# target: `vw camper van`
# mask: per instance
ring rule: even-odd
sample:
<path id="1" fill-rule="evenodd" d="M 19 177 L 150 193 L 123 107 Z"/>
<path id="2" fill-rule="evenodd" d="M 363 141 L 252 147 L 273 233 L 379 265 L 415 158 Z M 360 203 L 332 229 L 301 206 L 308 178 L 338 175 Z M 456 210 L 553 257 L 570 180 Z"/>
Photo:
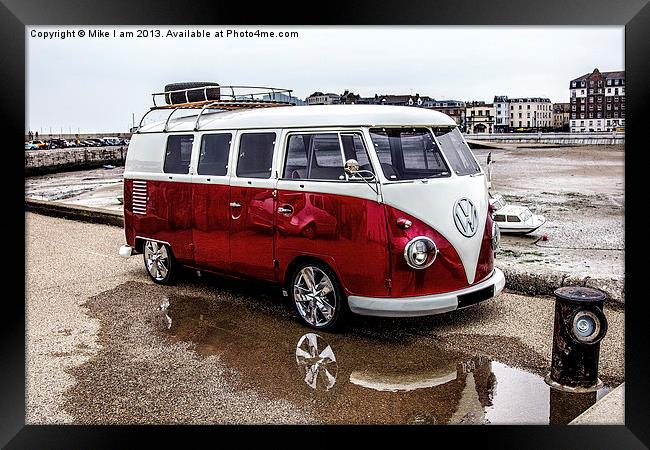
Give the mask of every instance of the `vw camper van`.
<path id="1" fill-rule="evenodd" d="M 505 284 L 504 274 L 494 266 L 494 253 L 499 243 L 499 229 L 490 216 L 486 177 L 453 120 L 442 113 L 421 108 L 380 105 L 293 106 L 289 102 L 275 101 L 268 92 L 262 96 L 236 94 L 235 87 L 220 86 L 220 98 L 156 106 L 154 93 L 154 110 L 168 112 L 167 119 L 140 126 L 129 144 L 124 174 L 124 218 L 126 243 L 119 251 L 124 257 L 142 253 L 146 271 L 155 283 L 171 284 L 182 266 L 230 276 L 276 282 L 290 299 L 301 322 L 317 330 L 335 327 L 347 313 L 393 317 L 432 315 L 466 307 L 499 295 Z M 212 86 L 199 87 L 206 93 Z"/>

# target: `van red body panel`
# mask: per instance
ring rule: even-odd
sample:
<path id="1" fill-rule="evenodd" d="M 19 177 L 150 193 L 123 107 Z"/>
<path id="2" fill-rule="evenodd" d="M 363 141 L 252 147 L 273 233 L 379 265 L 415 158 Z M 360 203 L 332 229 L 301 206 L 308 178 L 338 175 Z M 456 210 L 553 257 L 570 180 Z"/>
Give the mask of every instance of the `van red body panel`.
<path id="1" fill-rule="evenodd" d="M 408 297 L 442 293 L 462 289 L 468 286 L 467 280 L 462 262 L 454 247 L 437 231 L 417 218 L 392 207 L 385 205 L 390 248 L 392 289 L 391 297 Z M 421 270 L 415 270 L 406 263 L 404 256 L 404 248 L 409 241 L 418 236 L 425 236 L 431 238 L 438 248 L 438 254 L 435 261 L 429 268 Z M 406 229 L 398 228 L 397 221 L 401 218 L 405 218 L 411 221 L 412 225 Z"/>
<path id="2" fill-rule="evenodd" d="M 274 266 L 274 204 L 273 189 L 253 187 L 231 186 L 230 196 L 231 201 L 240 203 L 239 207 L 229 206 L 230 224 L 230 264 L 232 272 L 244 276 L 266 280 L 275 281 Z"/>
<path id="3" fill-rule="evenodd" d="M 352 295 L 385 296 L 389 295 L 386 281 L 388 274 L 387 237 L 383 206 L 375 201 L 350 196 L 287 190 L 278 190 L 277 207 L 292 208 L 291 215 L 277 213 L 276 257 L 279 261 L 278 276 L 280 281 L 285 279 L 287 267 L 298 256 L 310 255 L 323 260 L 332 266 L 347 294 Z"/>
<path id="4" fill-rule="evenodd" d="M 231 270 L 230 259 L 230 245 L 229 240 L 230 228 L 229 224 L 230 216 L 230 186 L 226 184 L 206 184 L 194 183 L 192 187 L 192 228 L 194 247 L 194 257 L 196 266 L 211 270 L 220 270 L 227 271 Z"/>

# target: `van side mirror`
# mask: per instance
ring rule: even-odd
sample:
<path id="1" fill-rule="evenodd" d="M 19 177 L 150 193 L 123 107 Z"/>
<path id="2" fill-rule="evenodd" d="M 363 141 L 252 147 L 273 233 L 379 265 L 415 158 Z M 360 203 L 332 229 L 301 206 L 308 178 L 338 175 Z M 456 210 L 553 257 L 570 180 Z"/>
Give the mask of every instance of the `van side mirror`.
<path id="1" fill-rule="evenodd" d="M 350 159 L 345 162 L 344 171 L 354 179 L 358 179 L 360 178 L 364 180 L 375 180 L 375 174 L 370 170 L 361 170 L 358 161 L 354 159 Z"/>
<path id="2" fill-rule="evenodd" d="M 360 167 L 358 161 L 354 159 L 348 159 L 345 164 L 344 168 L 345 172 L 351 175 L 358 173 Z"/>

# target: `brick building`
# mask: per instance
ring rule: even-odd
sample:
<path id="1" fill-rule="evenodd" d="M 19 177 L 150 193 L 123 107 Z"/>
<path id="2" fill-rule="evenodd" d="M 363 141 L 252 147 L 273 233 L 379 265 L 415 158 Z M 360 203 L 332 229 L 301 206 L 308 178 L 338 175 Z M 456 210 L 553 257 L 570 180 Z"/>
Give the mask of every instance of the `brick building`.
<path id="1" fill-rule="evenodd" d="M 601 72 L 596 68 L 592 73 L 583 75 L 570 81 L 570 100 L 571 108 L 570 131 L 575 132 L 604 131 L 612 131 L 625 126 L 625 71 Z"/>
<path id="2" fill-rule="evenodd" d="M 435 100 L 431 99 L 424 102 L 423 107 L 441 112 L 453 118 L 459 128 L 463 130 L 465 126 L 465 102 L 454 100 Z"/>

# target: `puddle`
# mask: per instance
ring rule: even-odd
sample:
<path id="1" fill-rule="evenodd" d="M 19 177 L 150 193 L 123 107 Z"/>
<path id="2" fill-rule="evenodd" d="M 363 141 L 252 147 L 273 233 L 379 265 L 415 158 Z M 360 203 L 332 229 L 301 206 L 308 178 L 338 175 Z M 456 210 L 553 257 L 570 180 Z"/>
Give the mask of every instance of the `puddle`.
<path id="1" fill-rule="evenodd" d="M 383 336 L 380 331 L 368 337 L 363 331 L 332 333 L 309 330 L 291 318 L 272 314 L 236 303 L 211 301 L 207 298 L 168 294 L 159 300 L 161 323 L 159 330 L 173 340 L 193 343 L 191 349 L 201 355 L 215 355 L 238 374 L 237 381 L 244 388 L 253 389 L 272 398 L 288 400 L 301 407 L 309 408 L 318 419 L 326 423 L 447 424 L 566 424 L 594 403 L 611 389 L 608 385 L 596 392 L 579 394 L 561 392 L 550 388 L 540 376 L 512 367 L 501 361 L 491 360 L 483 356 L 443 349 L 428 339 L 412 336 Z"/>

